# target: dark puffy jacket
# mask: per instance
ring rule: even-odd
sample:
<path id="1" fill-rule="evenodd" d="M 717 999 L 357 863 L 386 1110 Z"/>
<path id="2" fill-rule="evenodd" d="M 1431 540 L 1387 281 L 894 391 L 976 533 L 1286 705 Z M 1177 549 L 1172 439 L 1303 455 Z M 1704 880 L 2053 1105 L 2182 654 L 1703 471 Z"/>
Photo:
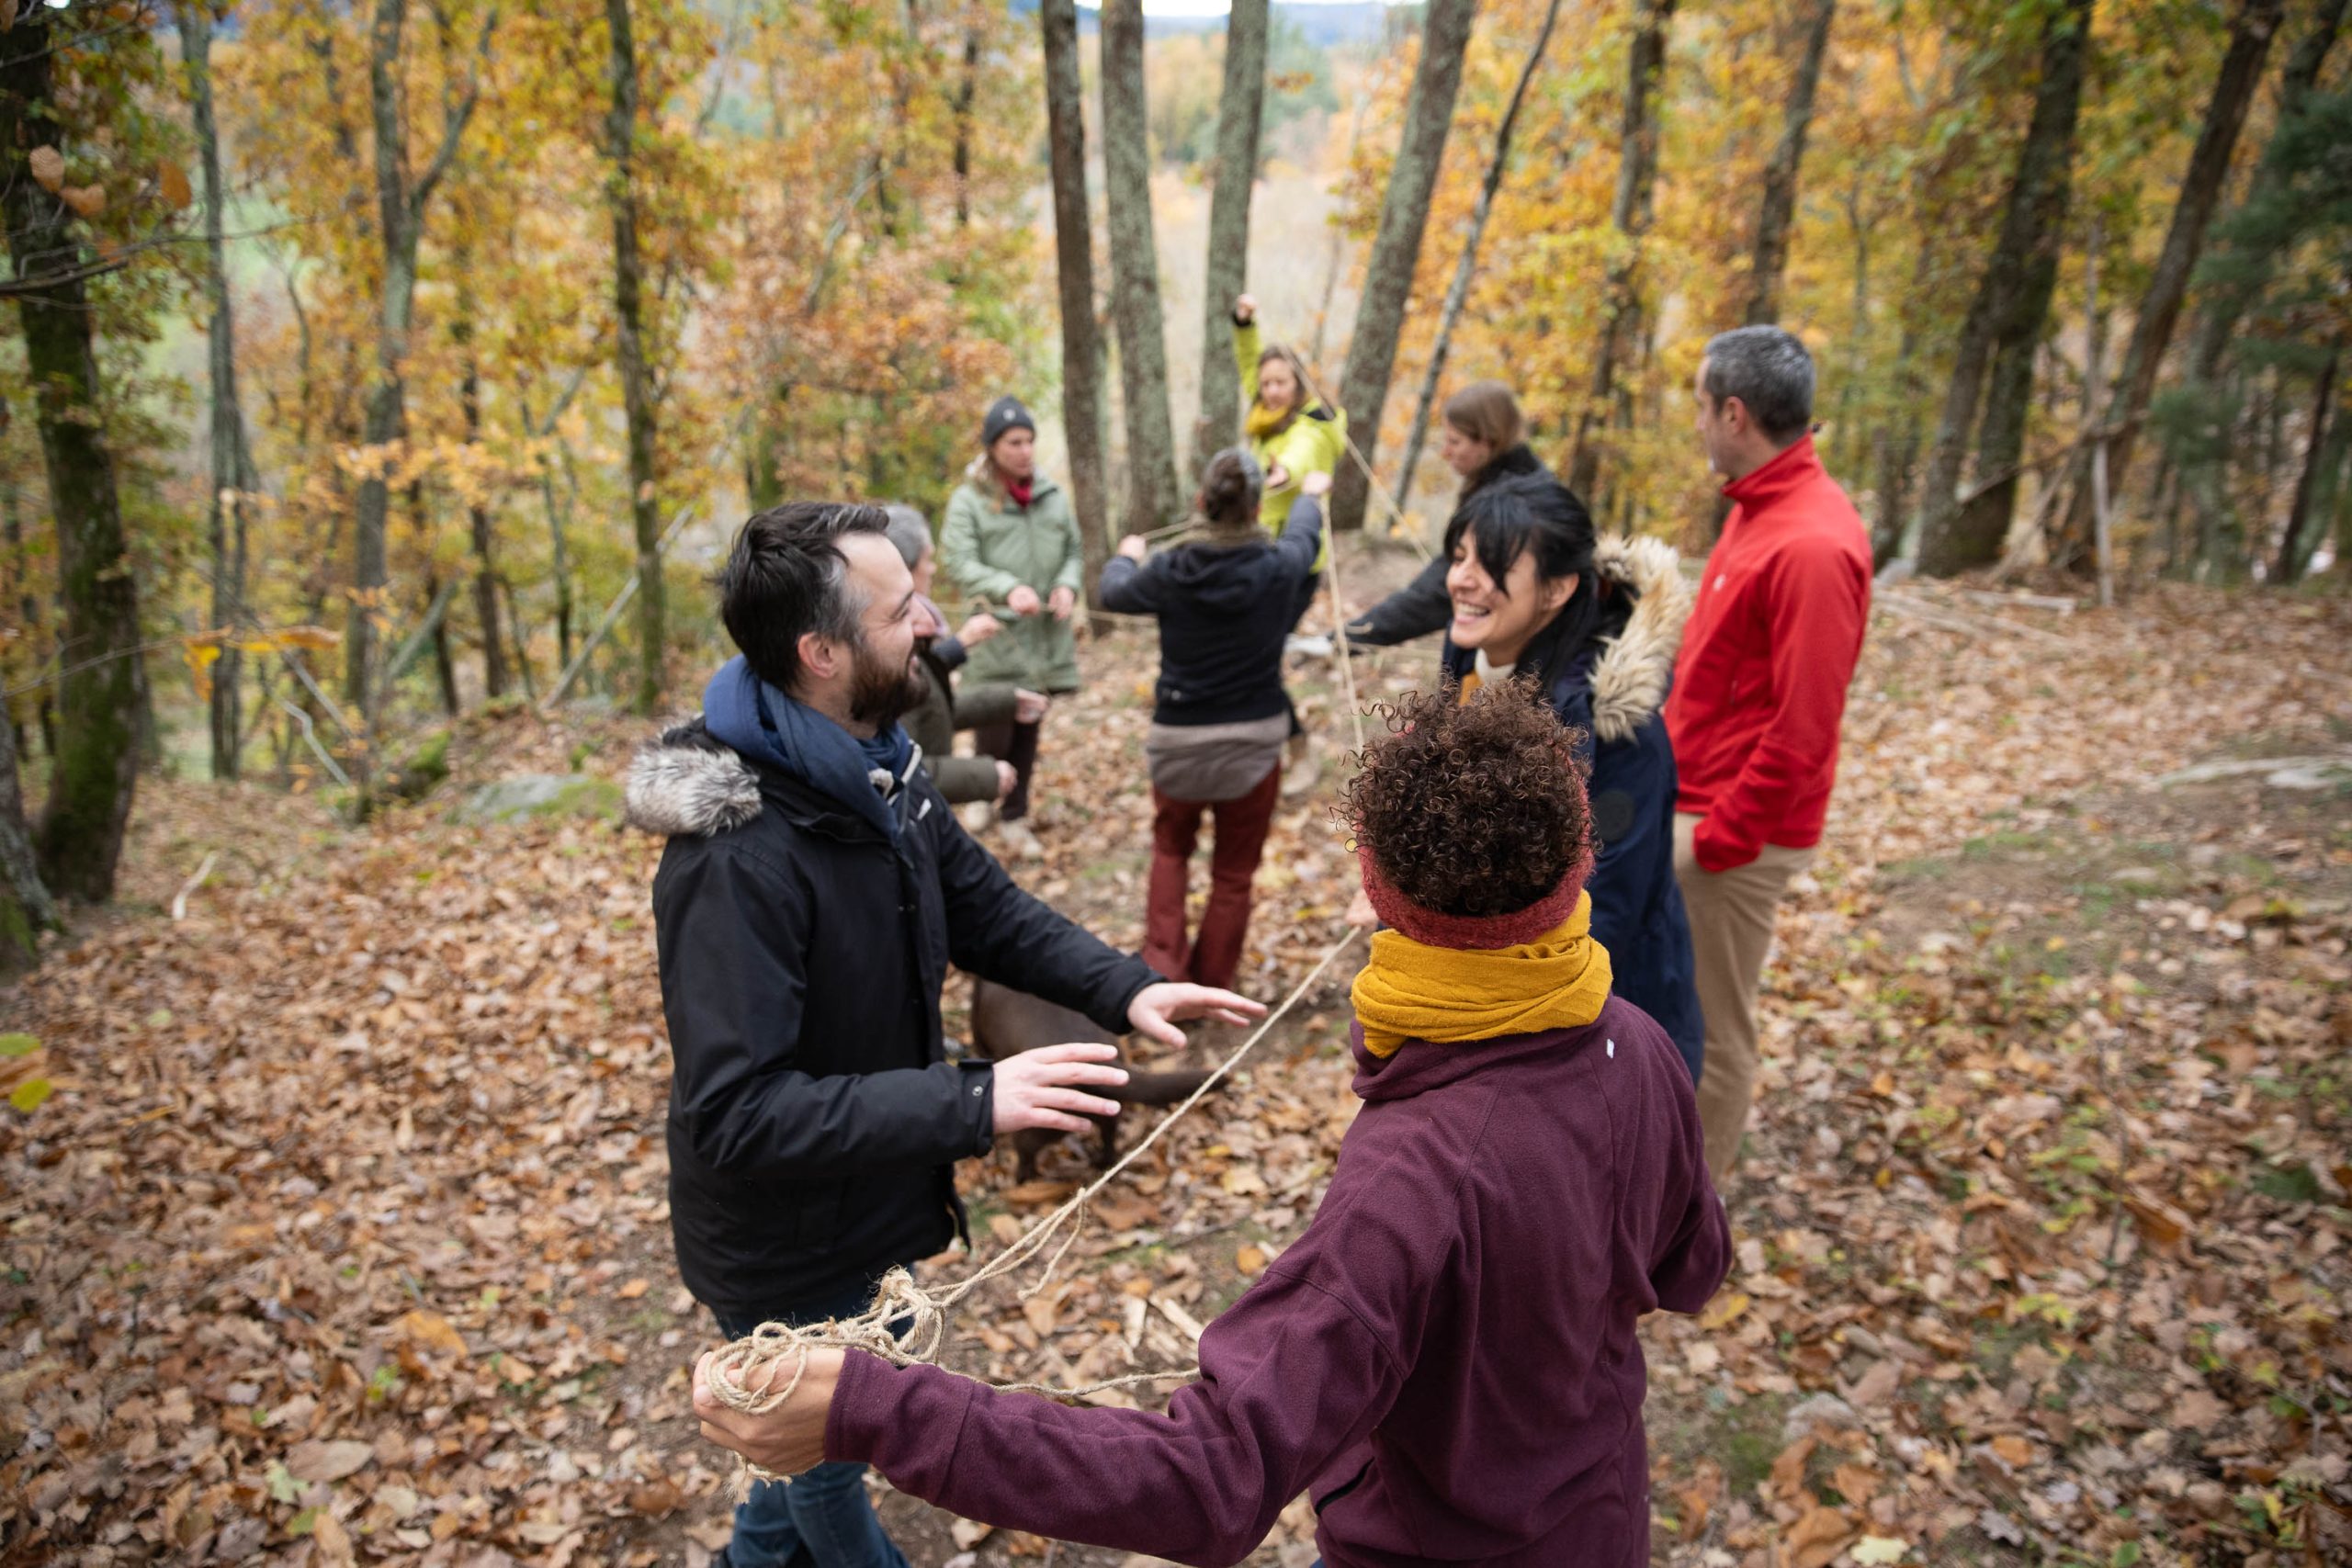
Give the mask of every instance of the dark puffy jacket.
<path id="1" fill-rule="evenodd" d="M 1517 671 L 1536 679 L 1560 718 L 1591 735 L 1589 790 L 1599 852 L 1590 883 L 1593 936 L 1611 953 L 1614 993 L 1648 1012 L 1674 1042 L 1696 1082 L 1704 1048 L 1691 942 L 1673 865 L 1676 767 L 1662 713 L 1691 597 L 1671 548 L 1657 538 L 1603 536 L 1596 545 L 1595 571 L 1601 580 L 1634 591 L 1630 611 L 1604 616 L 1603 634 L 1569 651 L 1547 644 L 1542 633 L 1521 658 Z M 1446 676 L 1457 681 L 1475 666 L 1475 654 L 1447 640 L 1443 654 Z"/>
<path id="2" fill-rule="evenodd" d="M 992 1068 L 944 1060 L 939 997 L 948 963 L 1081 1011 L 1107 1029 L 1124 1030 L 1132 998 L 1158 978 L 1139 960 L 1116 953 L 1023 891 L 962 829 L 933 784 L 918 773 L 892 797 L 900 826 L 895 841 L 802 779 L 729 750 L 696 723 L 667 733 L 639 752 L 628 786 L 631 821 L 670 838 L 652 890 L 660 972 L 674 1067 L 667 1124 L 673 1231 L 684 1282 L 723 1317 L 754 1317 L 826 1297 L 943 1249 L 962 1227 L 952 1165 L 992 1146 Z"/>
<path id="3" fill-rule="evenodd" d="M 1158 616 L 1161 660 L 1153 717 L 1162 724 L 1194 727 L 1272 717 L 1288 707 L 1281 678 L 1283 643 L 1316 591 L 1312 567 L 1322 539 L 1321 513 L 1314 500 L 1302 497 L 1292 504 L 1281 539 L 1272 543 L 1253 530 L 1244 543 L 1185 543 L 1140 565 L 1117 556 L 1105 566 L 1101 584 L 1102 605 L 1114 612 Z"/>
<path id="4" fill-rule="evenodd" d="M 1451 562 L 1442 548 L 1412 581 L 1346 626 L 1349 641 L 1369 647 L 1393 646 L 1447 628 L 1453 613 L 1445 581 Z M 1510 447 L 1463 482 L 1455 508 L 1486 485 L 1499 479 L 1550 472 L 1524 443 Z"/>

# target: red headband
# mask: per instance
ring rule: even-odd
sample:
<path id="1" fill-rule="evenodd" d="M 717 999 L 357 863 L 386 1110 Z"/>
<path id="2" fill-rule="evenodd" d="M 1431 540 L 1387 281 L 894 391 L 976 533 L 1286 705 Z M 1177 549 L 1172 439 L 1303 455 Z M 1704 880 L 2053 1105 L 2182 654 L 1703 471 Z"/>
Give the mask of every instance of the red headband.
<path id="1" fill-rule="evenodd" d="M 1573 912 L 1592 869 L 1593 856 L 1589 843 L 1570 864 L 1554 889 L 1536 902 L 1519 910 L 1490 916 L 1452 916 L 1427 909 L 1414 903 L 1382 874 L 1368 846 L 1358 843 L 1357 852 L 1367 897 L 1382 920 L 1408 938 L 1426 946 L 1453 949 L 1494 950 L 1531 942 L 1560 926 Z"/>

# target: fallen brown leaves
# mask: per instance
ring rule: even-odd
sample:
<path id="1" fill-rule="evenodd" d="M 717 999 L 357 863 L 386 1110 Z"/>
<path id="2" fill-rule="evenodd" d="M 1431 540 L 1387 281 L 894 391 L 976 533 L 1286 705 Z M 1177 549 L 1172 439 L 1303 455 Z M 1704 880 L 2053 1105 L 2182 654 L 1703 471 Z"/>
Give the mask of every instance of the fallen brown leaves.
<path id="1" fill-rule="evenodd" d="M 2346 936 L 2352 860 L 2339 795 L 2272 789 L 2257 777 L 2158 791 L 2160 774 L 2216 753 L 2309 754 L 2344 748 L 2352 615 L 2330 603 L 2167 593 L 2113 615 L 2055 623 L 2071 649 L 1984 635 L 1882 616 L 1857 685 L 1829 845 L 1781 921 L 1762 1102 L 1733 1201 L 1739 1262 L 1705 1316 L 1651 1325 L 1657 1551 L 1690 1563 L 1863 1564 L 2010 1556 L 2112 1565 L 2266 1553 L 2280 1563 L 2345 1549 L 2346 1431 Z M 143 795 L 129 908 L 52 955 L 8 1000 L 9 1025 L 37 1041 L 47 1101 L 0 1112 L 7 1322 L 0 1354 L 0 1562 L 674 1562 L 724 1540 L 723 1465 L 692 1436 L 684 1372 L 712 1332 L 670 1270 L 659 1116 L 668 1077 L 644 898 L 657 847 L 593 816 L 465 828 L 438 798 L 357 832 L 266 795 L 179 785 Z M 1310 1215 L 1349 1119 L 1342 973 L 1098 1205 L 1077 1248 L 1041 1291 L 992 1287 L 960 1321 L 951 1360 L 981 1374 L 1069 1383 L 1189 1364 L 1200 1331 Z M 1088 651 L 1092 687 L 1048 719 L 1039 826 L 1049 854 L 1023 881 L 1119 942 L 1138 942 L 1148 805 L 1139 761 L 1151 653 L 1124 633 Z M 1352 871 L 1328 816 L 1337 757 L 1317 794 L 1277 816 L 1245 986 L 1279 997 L 1337 931 Z M 546 764 L 618 773 L 630 727 L 473 720 L 451 752 L 462 779 Z M 1091 1171 L 1074 1140 L 1024 1189 L 1001 1156 L 962 1173 L 984 1235 L 1015 1236 Z M 1041 1545 L 947 1528 L 892 1499 L 893 1528 L 993 1562 Z M 1433 655 L 1412 649 L 1360 666 L 1367 696 L 1427 682 Z M 177 923 L 159 910 L 207 850 L 222 863 Z M 1318 666 L 1298 686 L 1333 754 L 1337 701 Z M 1312 1518 L 1294 1509 L 1261 1560 L 1307 1560 Z M 1061 1564 L 1119 1562 L 1062 1547 Z"/>

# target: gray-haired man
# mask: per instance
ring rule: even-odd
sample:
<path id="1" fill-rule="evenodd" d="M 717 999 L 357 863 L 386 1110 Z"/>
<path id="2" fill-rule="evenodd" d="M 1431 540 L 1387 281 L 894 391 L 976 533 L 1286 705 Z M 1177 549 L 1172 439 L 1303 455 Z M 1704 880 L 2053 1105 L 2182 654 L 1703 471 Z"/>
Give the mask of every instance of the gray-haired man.
<path id="1" fill-rule="evenodd" d="M 1696 378 L 1697 427 L 1712 468 L 1727 480 L 1723 493 L 1736 504 L 1705 565 L 1665 713 L 1678 767 L 1676 869 L 1691 932 L 1705 1041 L 1699 1101 L 1709 1165 L 1720 1183 L 1735 1165 L 1758 1067 L 1754 1002 L 1780 897 L 1818 845 L 1835 776 L 1842 710 L 1867 624 L 1871 572 L 1868 535 L 1844 491 L 1823 470 L 1809 433 L 1815 381 L 1812 357 L 1794 336 L 1777 327 L 1749 326 L 1712 338 Z"/>

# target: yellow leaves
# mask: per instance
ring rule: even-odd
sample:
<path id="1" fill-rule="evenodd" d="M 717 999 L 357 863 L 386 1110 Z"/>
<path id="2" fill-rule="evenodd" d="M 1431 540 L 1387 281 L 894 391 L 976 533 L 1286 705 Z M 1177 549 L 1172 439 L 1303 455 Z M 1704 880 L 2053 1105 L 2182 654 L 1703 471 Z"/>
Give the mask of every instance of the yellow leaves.
<path id="1" fill-rule="evenodd" d="M 177 163 L 166 160 L 160 164 L 157 174 L 158 194 L 163 202 L 173 210 L 186 209 L 193 201 L 193 194 L 187 175 Z"/>
<path id="2" fill-rule="evenodd" d="M 1864 1536 L 1852 1546 L 1850 1552 L 1854 1562 L 1868 1568 L 1880 1568 L 1898 1562 L 1905 1556 L 1909 1549 L 1907 1543 L 1898 1539 L 1874 1536 Z"/>
<path id="3" fill-rule="evenodd" d="M 1255 1246 L 1244 1246 L 1236 1252 L 1236 1268 L 1244 1276 L 1253 1278 L 1263 1272 L 1268 1263 L 1267 1256 L 1262 1249 Z"/>
<path id="4" fill-rule="evenodd" d="M 19 1032 L 0 1034 L 0 1089 L 6 1089 L 9 1104 L 20 1112 L 30 1113 L 45 1102 L 53 1091 L 53 1082 L 45 1075 L 46 1053 L 33 1035 Z"/>
<path id="5" fill-rule="evenodd" d="M 1988 1446 L 2000 1460 L 2013 1469 L 2022 1469 L 2031 1464 L 2035 1458 L 2035 1448 L 2027 1438 L 2012 1434 L 2002 1434 L 1992 1438 Z"/>
<path id="6" fill-rule="evenodd" d="M 1717 1295 L 1701 1315 L 1699 1322 L 1701 1329 L 1710 1332 L 1720 1330 L 1740 1317 L 1751 1305 L 1751 1299 L 1746 1292 L 1731 1292 Z"/>

